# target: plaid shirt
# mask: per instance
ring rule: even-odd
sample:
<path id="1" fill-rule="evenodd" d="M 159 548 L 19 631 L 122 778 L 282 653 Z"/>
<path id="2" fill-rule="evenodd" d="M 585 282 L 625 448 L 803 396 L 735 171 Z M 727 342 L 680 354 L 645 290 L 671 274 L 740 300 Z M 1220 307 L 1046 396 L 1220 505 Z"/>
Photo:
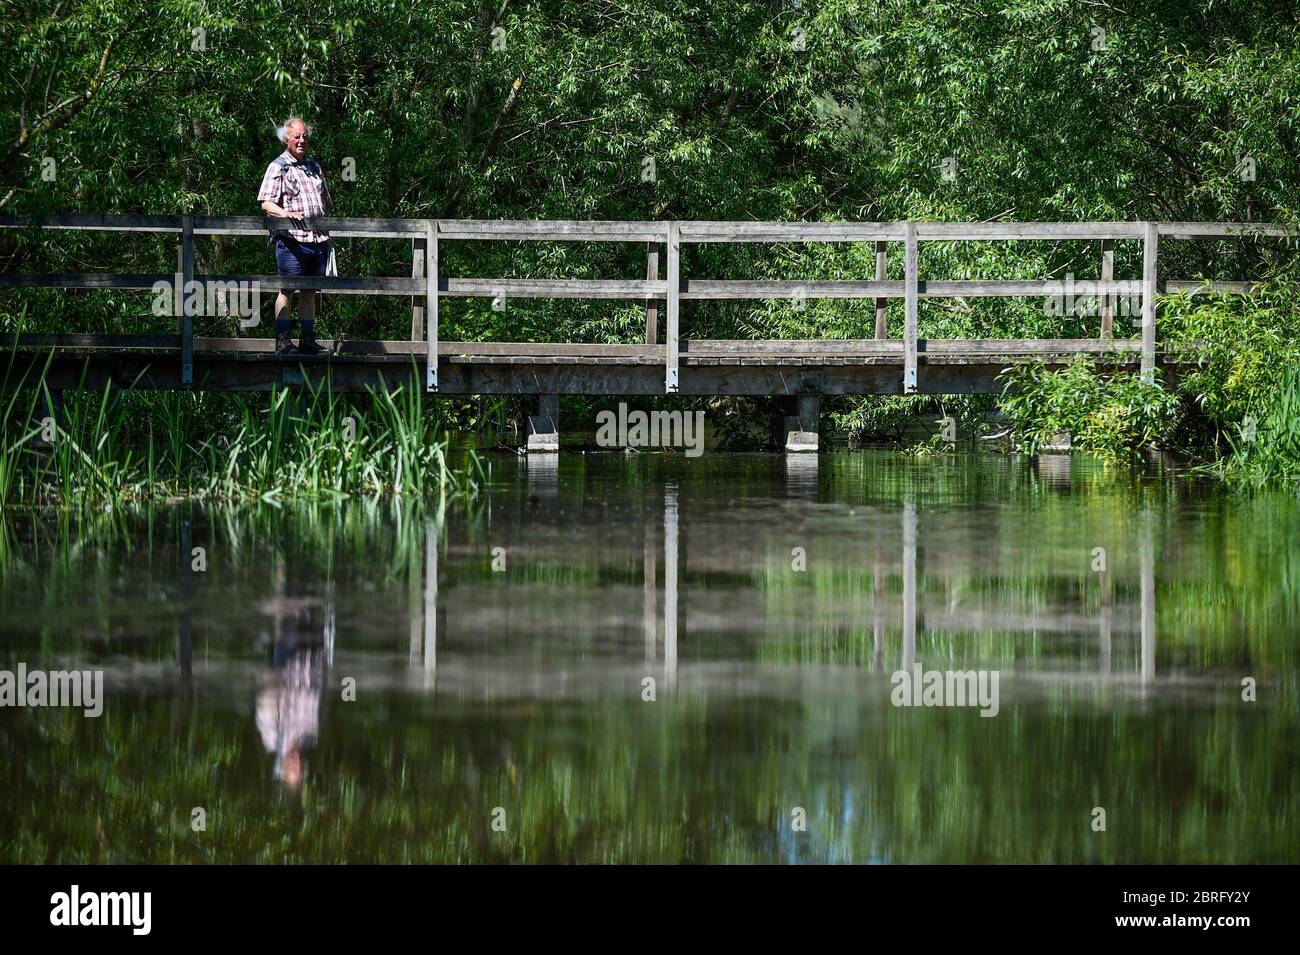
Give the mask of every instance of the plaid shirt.
<path id="1" fill-rule="evenodd" d="M 331 204 L 330 194 L 319 164 L 310 156 L 300 163 L 287 150 L 282 155 L 289 163 L 286 167 L 274 161 L 268 165 L 257 195 L 257 202 L 272 201 L 279 205 L 296 218 L 325 217 Z M 288 235 L 302 242 L 318 243 L 328 241 L 328 232 L 315 232 L 308 230 L 288 229 Z"/>

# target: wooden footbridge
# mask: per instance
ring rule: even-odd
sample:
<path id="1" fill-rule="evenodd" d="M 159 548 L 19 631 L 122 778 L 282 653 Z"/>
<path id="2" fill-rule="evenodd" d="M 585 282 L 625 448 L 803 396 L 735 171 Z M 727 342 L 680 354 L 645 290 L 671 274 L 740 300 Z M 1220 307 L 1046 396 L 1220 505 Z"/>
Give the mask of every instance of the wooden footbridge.
<path id="1" fill-rule="evenodd" d="M 199 303 L 187 295 L 177 310 L 176 333 L 126 335 L 77 333 L 6 335 L 1 342 L 11 385 L 38 379 L 22 369 L 42 369 L 50 389 L 104 386 L 252 390 L 311 383 L 348 391 L 423 378 L 426 390 L 446 395 L 760 395 L 805 396 L 853 394 L 984 393 L 1001 391 L 998 375 L 1009 363 L 1038 358 L 1057 364 L 1082 353 L 1103 356 L 1113 365 L 1138 369 L 1145 375 L 1182 360 L 1158 347 L 1155 322 L 1158 295 L 1208 287 L 1194 278 L 1161 280 L 1156 265 L 1161 240 L 1295 235 L 1297 230 L 1276 224 L 1181 222 L 894 222 L 532 221 L 326 218 L 310 223 L 338 238 L 359 237 L 405 241 L 412 250 L 412 275 L 396 277 L 316 277 L 292 279 L 293 286 L 341 295 L 386 295 L 412 298 L 411 336 L 404 341 L 344 340 L 322 342 L 330 352 L 318 358 L 276 356 L 270 337 L 212 338 L 193 334 Z M 1062 290 L 1055 281 L 952 281 L 918 275 L 919 244 L 992 240 L 1079 240 L 1099 242 L 1099 279 L 1089 281 L 1089 293 L 1100 297 L 1100 336 L 1092 339 L 943 340 L 918 338 L 918 302 L 925 297 L 1045 298 Z M 507 299 L 582 298 L 645 302 L 646 322 L 644 343 L 608 344 L 441 341 L 438 302 L 447 297 L 503 297 Z M 156 290 L 157 284 L 236 283 L 273 293 L 283 282 L 277 275 L 196 275 L 195 236 L 263 236 L 289 221 L 264 217 L 50 215 L 38 223 L 0 219 L 0 228 L 167 233 L 178 235 L 177 270 L 174 274 L 0 273 L 0 288 Z M 875 336 L 851 340 L 698 340 L 682 334 L 682 304 L 693 300 L 875 299 Z M 442 274 L 439 252 L 447 242 L 525 241 L 645 244 L 647 278 L 634 280 L 459 278 Z M 875 243 L 875 277 L 848 281 L 685 278 L 681 263 L 688 246 L 709 243 L 846 243 Z M 1141 337 L 1114 337 L 1114 313 L 1118 296 L 1141 298 Z M 1142 275 L 1125 281 L 1114 276 L 1115 242 L 1142 242 Z M 904 300 L 903 337 L 887 337 L 886 312 L 890 299 Z M 887 279 L 889 245 L 903 246 L 904 279 Z M 1219 292 L 1246 293 L 1250 282 L 1208 282 Z M 658 275 L 662 249 L 666 275 Z"/>

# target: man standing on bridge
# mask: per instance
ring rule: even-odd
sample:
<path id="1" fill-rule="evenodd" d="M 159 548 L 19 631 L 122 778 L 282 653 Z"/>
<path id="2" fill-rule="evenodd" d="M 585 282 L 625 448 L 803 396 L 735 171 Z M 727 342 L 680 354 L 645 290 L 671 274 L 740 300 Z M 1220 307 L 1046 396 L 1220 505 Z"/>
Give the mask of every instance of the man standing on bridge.
<path id="1" fill-rule="evenodd" d="M 326 216 L 332 200 L 320 166 L 307 152 L 310 128 L 301 117 L 291 115 L 276 132 L 286 148 L 266 169 L 257 197 L 261 207 L 268 215 L 296 220 L 293 228 L 276 232 L 273 238 L 279 276 L 319 276 L 325 274 L 330 252 L 330 239 L 328 232 L 309 230 L 303 218 Z M 315 316 L 316 294 L 315 290 L 299 290 L 300 341 L 296 349 L 292 341 L 290 312 L 292 289 L 281 288 L 275 305 L 276 353 L 282 355 L 320 355 L 326 350 L 315 339 Z"/>

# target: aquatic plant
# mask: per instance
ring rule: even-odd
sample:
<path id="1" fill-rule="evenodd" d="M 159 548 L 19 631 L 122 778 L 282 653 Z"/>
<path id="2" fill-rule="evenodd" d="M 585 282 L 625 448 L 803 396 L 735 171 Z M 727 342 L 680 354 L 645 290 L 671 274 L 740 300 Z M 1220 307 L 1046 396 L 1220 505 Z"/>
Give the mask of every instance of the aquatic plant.
<path id="1" fill-rule="evenodd" d="M 43 379 L 35 389 L 8 391 L 3 439 L 0 443 L 0 504 L 109 504 L 139 499 L 212 498 L 226 500 L 336 499 L 369 494 L 471 498 L 487 477 L 481 460 L 470 451 L 459 469 L 448 464 L 448 435 L 438 411 L 419 388 L 374 389 L 363 395 L 342 395 L 322 385 L 300 389 L 277 388 L 264 395 L 146 392 L 106 385 L 102 390 L 66 389 L 56 405 Z M 38 416 L 39 398 L 53 413 Z"/>
<path id="2" fill-rule="evenodd" d="M 1102 370 L 1090 357 L 1080 356 L 1063 369 L 1051 370 L 1041 360 L 1009 367 L 1002 376 L 1006 384 L 1000 407 L 1013 420 L 1021 449 L 1033 454 L 1060 432 L 1070 432 L 1073 446 L 1112 461 L 1130 458 L 1143 448 L 1162 445 L 1177 424 L 1180 412 L 1178 396 L 1157 381 L 1144 382 L 1140 375 L 1131 372 Z"/>

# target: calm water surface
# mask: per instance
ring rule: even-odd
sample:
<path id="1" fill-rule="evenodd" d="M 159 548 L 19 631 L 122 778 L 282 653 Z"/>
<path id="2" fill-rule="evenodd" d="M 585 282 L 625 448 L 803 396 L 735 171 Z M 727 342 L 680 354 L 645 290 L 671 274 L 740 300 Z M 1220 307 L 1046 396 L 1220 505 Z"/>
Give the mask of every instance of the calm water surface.
<path id="1" fill-rule="evenodd" d="M 105 706 L 99 719 L 68 709 L 0 708 L 0 862 L 388 861 L 1279 862 L 1300 860 L 1300 717 L 1296 702 L 1300 601 L 1300 501 L 1285 494 L 1244 497 L 1166 474 L 1107 471 L 1088 460 L 978 456 L 921 459 L 873 452 L 788 460 L 780 455 L 564 455 L 557 461 L 494 458 L 492 489 L 475 509 L 438 511 L 385 501 L 309 509 L 183 507 L 80 517 L 10 513 L 0 561 L 0 668 L 103 669 Z M 998 713 L 988 719 L 975 707 L 894 707 L 890 675 L 915 661 L 924 669 L 997 672 Z M 192 831 L 194 807 L 205 809 L 206 831 Z M 1255 680 L 1255 702 L 1242 700 L 1245 677 Z M 1105 832 L 1094 831 L 1095 807 L 1105 809 Z"/>

